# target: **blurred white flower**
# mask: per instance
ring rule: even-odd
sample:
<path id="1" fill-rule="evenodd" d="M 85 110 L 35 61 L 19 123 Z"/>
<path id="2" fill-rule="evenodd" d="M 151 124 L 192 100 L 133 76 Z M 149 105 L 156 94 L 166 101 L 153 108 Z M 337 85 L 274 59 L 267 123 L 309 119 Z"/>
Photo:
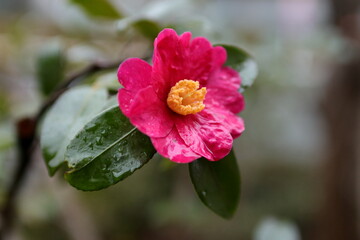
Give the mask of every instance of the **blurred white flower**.
<path id="1" fill-rule="evenodd" d="M 254 239 L 255 240 L 301 240 L 300 236 L 299 231 L 296 225 L 288 221 L 282 221 L 277 219 L 273 217 L 268 217 L 264 219 L 263 219 L 257 227 L 255 232 Z"/>

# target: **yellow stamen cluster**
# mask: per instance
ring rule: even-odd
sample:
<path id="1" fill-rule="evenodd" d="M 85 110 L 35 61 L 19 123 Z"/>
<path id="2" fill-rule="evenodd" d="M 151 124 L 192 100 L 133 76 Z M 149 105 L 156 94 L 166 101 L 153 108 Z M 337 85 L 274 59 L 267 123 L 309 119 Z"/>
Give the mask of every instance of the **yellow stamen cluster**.
<path id="1" fill-rule="evenodd" d="M 182 115 L 194 114 L 199 112 L 203 110 L 205 106 L 203 102 L 205 98 L 206 92 L 207 92 L 205 87 L 199 89 L 199 82 L 185 79 L 180 81 L 176 83 L 176 85 L 172 87 L 168 95 L 167 102 L 168 106 L 175 112 Z"/>

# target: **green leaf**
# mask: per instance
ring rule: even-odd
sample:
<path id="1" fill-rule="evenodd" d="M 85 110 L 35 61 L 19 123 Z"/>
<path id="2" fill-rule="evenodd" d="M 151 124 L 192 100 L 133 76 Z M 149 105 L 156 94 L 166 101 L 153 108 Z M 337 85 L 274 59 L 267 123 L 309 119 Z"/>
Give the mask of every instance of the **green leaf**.
<path id="1" fill-rule="evenodd" d="M 132 23 L 133 27 L 141 33 L 142 35 L 151 40 L 154 40 L 162 29 L 156 22 L 149 20 L 145 19 L 141 19 Z"/>
<path id="2" fill-rule="evenodd" d="M 41 90 L 44 95 L 48 95 L 53 92 L 59 83 L 63 80 L 65 71 L 65 64 L 66 60 L 61 44 L 57 41 L 53 41 L 46 45 L 41 49 L 39 54 L 37 58 L 36 67 L 37 77 L 39 84 Z"/>
<path id="3" fill-rule="evenodd" d="M 99 190 L 114 184 L 130 175 L 149 161 L 155 153 L 155 151 L 149 138 L 137 130 L 121 112 L 117 105 L 101 113 L 84 127 L 71 142 L 67 149 L 66 156 L 69 167 L 73 169 L 65 174 L 65 178 L 71 185 L 80 190 L 89 191 Z"/>
<path id="4" fill-rule="evenodd" d="M 197 193 L 203 203 L 215 213 L 225 218 L 231 218 L 236 210 L 240 194 L 240 176 L 235 155 L 233 150 L 223 159 L 215 162 L 202 158 L 190 163 L 189 166 L 190 177 Z"/>
<path id="5" fill-rule="evenodd" d="M 71 140 L 83 126 L 93 118 L 101 111 L 102 111 L 107 103 L 107 99 L 108 95 L 106 89 L 96 89 L 89 87 L 75 87 L 62 95 L 48 112 L 45 117 L 41 130 L 41 147 L 44 159 L 45 159 L 50 175 L 54 175 L 59 166 L 63 163 L 65 159 L 64 155 L 67 147 Z"/>
<path id="6" fill-rule="evenodd" d="M 221 45 L 223 44 L 217 46 L 223 46 L 227 52 L 228 57 L 226 62 L 225 65 L 229 66 L 238 71 L 241 77 L 242 81 L 242 88 L 247 88 L 251 86 L 255 80 L 258 74 L 258 66 L 252 56 L 242 49 L 239 48 L 234 46 L 228 45 Z"/>
<path id="7" fill-rule="evenodd" d="M 81 8 L 84 12 L 90 16 L 101 18 L 112 19 L 114 20 L 122 18 L 122 14 L 116 9 L 114 7 L 109 1 L 105 0 L 70 0 L 71 3 L 75 4 Z"/>

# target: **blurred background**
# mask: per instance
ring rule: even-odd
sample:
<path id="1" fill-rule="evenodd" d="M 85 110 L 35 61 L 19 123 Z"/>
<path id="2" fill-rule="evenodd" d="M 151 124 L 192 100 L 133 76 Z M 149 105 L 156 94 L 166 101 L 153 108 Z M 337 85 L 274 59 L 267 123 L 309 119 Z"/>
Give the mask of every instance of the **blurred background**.
<path id="1" fill-rule="evenodd" d="M 236 45 L 250 52 L 259 64 L 259 75 L 253 86 L 245 92 L 246 110 L 240 115 L 245 119 L 246 131 L 234 144 L 242 176 L 242 192 L 238 211 L 232 220 L 223 220 L 204 207 L 198 198 L 190 181 L 186 165 L 170 165 L 159 158 L 154 159 L 126 180 L 99 192 L 79 192 L 65 182 L 60 171 L 50 179 L 38 147 L 16 200 L 16 219 L 8 239 L 65 239 L 83 240 L 188 239 L 323 240 L 360 240 L 360 59 L 360 2 L 356 0 L 177 0 L 170 1 L 152 0 L 111 0 L 109 6 L 99 10 L 100 0 L 89 0 L 90 7 L 84 7 L 81 0 L 0 0 L 0 207 L 4 201 L 17 166 L 15 123 L 18 119 L 35 114 L 52 88 L 52 83 L 40 81 L 38 66 L 45 56 L 54 56 L 64 68 L 65 76 L 50 71 L 50 79 L 56 82 L 96 61 L 115 61 L 130 57 L 145 57 L 152 51 L 152 40 L 160 28 L 171 26 L 179 33 L 190 31 L 196 36 L 205 36 L 214 43 L 226 43 Z M 115 71 L 91 76 L 103 84 L 117 87 Z"/>

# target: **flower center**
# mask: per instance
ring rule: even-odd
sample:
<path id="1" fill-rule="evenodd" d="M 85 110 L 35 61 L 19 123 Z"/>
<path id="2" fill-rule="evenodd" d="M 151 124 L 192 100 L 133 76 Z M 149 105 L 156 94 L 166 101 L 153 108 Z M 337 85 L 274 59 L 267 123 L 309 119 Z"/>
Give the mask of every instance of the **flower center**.
<path id="1" fill-rule="evenodd" d="M 207 92 L 205 87 L 199 89 L 199 82 L 191 80 L 184 79 L 176 83 L 176 85 L 172 87 L 168 95 L 167 102 L 168 106 L 175 112 L 182 115 L 194 114 L 199 112 L 203 110 L 205 106 L 203 102 L 205 98 L 206 92 Z"/>

